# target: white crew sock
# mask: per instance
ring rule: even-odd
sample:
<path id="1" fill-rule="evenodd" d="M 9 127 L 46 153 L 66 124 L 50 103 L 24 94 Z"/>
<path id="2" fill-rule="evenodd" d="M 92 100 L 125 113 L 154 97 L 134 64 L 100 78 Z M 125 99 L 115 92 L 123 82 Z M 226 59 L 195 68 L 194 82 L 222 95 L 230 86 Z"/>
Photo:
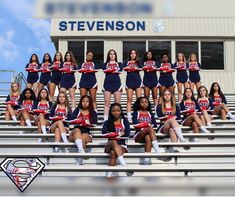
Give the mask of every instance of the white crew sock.
<path id="1" fill-rule="evenodd" d="M 75 142 L 78 149 L 78 152 L 82 152 L 80 153 L 84 152 L 82 141 L 81 139 L 76 139 L 76 141 Z"/>
<path id="2" fill-rule="evenodd" d="M 42 131 L 43 134 L 47 134 L 46 130 L 46 126 L 42 125 L 41 127 Z"/>
<path id="3" fill-rule="evenodd" d="M 42 138 L 38 138 L 37 142 L 38 140 L 38 143 L 40 143 L 42 142 Z"/>
<path id="4" fill-rule="evenodd" d="M 104 115 L 104 121 L 108 120 L 108 115 Z"/>
<path id="5" fill-rule="evenodd" d="M 114 172 L 109 172 L 111 171 L 105 173 L 107 174 L 104 176 L 108 177 L 112 177 L 113 173 Z"/>
<path id="6" fill-rule="evenodd" d="M 67 138 L 66 133 L 61 133 L 61 136 L 64 143 L 68 143 L 68 142 Z"/>
<path id="7" fill-rule="evenodd" d="M 15 115 L 13 115 L 12 118 L 13 121 L 17 121 L 17 119 Z"/>
<path id="8" fill-rule="evenodd" d="M 208 122 L 207 125 L 208 127 L 212 127 L 212 126 L 211 122 Z"/>
<path id="9" fill-rule="evenodd" d="M 131 112 L 127 112 L 127 118 L 129 122 L 133 120 L 132 119 Z"/>
<path id="10" fill-rule="evenodd" d="M 228 115 L 230 119 L 235 120 L 235 116 L 233 116 L 231 112 L 228 112 L 227 115 Z"/>
<path id="11" fill-rule="evenodd" d="M 160 150 L 157 140 L 153 140 L 155 141 L 152 141 L 152 145 L 156 153 L 160 153 Z"/>
<path id="12" fill-rule="evenodd" d="M 124 159 L 123 155 L 122 155 L 118 157 L 117 158 L 119 162 L 122 166 L 126 166 L 126 163 Z"/>
<path id="13" fill-rule="evenodd" d="M 176 127 L 175 129 L 174 127 L 174 130 L 176 134 L 180 141 L 181 142 L 186 142 L 185 138 L 183 137 L 182 130 L 180 127 Z"/>
<path id="14" fill-rule="evenodd" d="M 209 131 L 202 125 L 200 128 L 200 129 L 202 132 L 203 133 L 210 133 L 210 131 Z"/>
<path id="15" fill-rule="evenodd" d="M 26 125 L 29 127 L 33 126 L 32 125 L 29 119 L 28 119 L 26 120 L 25 121 Z"/>

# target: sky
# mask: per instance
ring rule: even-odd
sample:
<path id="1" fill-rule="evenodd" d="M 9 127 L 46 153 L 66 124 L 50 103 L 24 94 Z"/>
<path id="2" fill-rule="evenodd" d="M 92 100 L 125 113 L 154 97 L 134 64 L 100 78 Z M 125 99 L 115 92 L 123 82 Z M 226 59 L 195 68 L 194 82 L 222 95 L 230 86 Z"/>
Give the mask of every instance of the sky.
<path id="1" fill-rule="evenodd" d="M 18 73 L 24 71 L 25 66 L 29 60 L 31 54 L 35 53 L 39 56 L 39 60 L 41 61 L 44 53 L 49 52 L 53 56 L 55 52 L 54 44 L 50 41 L 50 20 L 44 19 L 38 19 L 34 17 L 34 8 L 36 1 L 34 0 L 0 0 L 0 69 L 14 69 Z"/>

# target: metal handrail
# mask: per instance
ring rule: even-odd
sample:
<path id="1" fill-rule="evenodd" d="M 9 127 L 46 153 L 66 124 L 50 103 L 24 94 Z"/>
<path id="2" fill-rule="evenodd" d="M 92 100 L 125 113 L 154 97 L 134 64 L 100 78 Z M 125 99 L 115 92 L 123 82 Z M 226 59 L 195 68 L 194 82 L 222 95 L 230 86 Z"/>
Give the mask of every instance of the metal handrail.
<path id="1" fill-rule="evenodd" d="M 11 79 L 8 81 L 1 81 L 0 84 L 11 84 L 9 83 L 14 82 L 15 78 L 15 71 L 14 70 L 10 70 L 2 69 L 1 68 L 0 73 L 4 72 L 11 73 Z M 7 89 L 0 89 L 0 92 L 9 92 L 9 88 Z M 1 87 L 3 87 L 3 85 L 0 86 Z"/>
<path id="2" fill-rule="evenodd" d="M 21 72 L 19 73 L 15 76 L 15 77 L 14 81 L 20 85 L 20 90 L 24 89 L 25 86 L 27 82 L 26 78 L 22 72 Z"/>

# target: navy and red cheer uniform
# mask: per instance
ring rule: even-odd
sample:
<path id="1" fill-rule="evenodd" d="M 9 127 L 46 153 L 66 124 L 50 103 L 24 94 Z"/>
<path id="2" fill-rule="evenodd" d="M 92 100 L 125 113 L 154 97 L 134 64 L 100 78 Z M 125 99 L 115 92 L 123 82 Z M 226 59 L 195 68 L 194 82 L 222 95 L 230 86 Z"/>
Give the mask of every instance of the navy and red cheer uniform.
<path id="1" fill-rule="evenodd" d="M 227 104 L 227 101 L 225 96 L 223 95 L 220 96 L 219 94 L 218 96 L 214 96 L 211 98 L 213 103 L 216 103 L 221 104 L 222 103 Z"/>
<path id="2" fill-rule="evenodd" d="M 126 82 L 126 88 L 134 89 L 142 87 L 142 83 L 140 75 L 140 68 L 141 64 L 139 62 L 133 61 L 126 61 L 128 62 L 124 62 L 124 69 L 127 73 Z"/>
<path id="3" fill-rule="evenodd" d="M 93 88 L 97 88 L 98 85 L 97 84 L 96 76 L 94 72 L 83 72 L 80 80 L 79 87 L 80 88 L 90 89 Z M 98 66 L 93 63 L 95 62 L 85 62 L 77 69 L 86 70 L 93 71 L 98 69 Z"/>
<path id="4" fill-rule="evenodd" d="M 153 125 L 154 128 L 157 128 L 157 124 L 155 118 L 153 114 L 149 112 L 144 113 L 139 111 L 134 111 L 132 115 L 132 121 L 134 125 L 141 123 L 148 123 L 152 125 Z M 139 132 L 140 131 L 143 129 L 136 129 L 135 135 L 134 138 L 136 137 Z"/>
<path id="5" fill-rule="evenodd" d="M 194 63 L 190 62 L 188 65 L 189 73 L 189 81 L 195 83 L 197 83 L 201 81 L 200 74 L 199 75 L 199 71 L 201 68 L 201 64 L 199 63 Z"/>
<path id="6" fill-rule="evenodd" d="M 54 62 L 50 68 L 52 70 L 50 82 L 55 84 L 58 85 L 60 83 L 61 79 L 61 72 L 58 70 L 63 67 L 63 64 L 60 62 Z"/>
<path id="7" fill-rule="evenodd" d="M 72 114 L 71 111 L 66 108 L 59 108 L 59 105 L 54 105 L 51 107 L 50 114 L 49 116 L 52 117 L 64 117 L 64 119 L 69 120 L 73 119 L 72 118 Z M 68 127 L 68 125 L 65 121 L 63 126 Z M 52 124 L 57 121 L 52 120 Z"/>
<path id="8" fill-rule="evenodd" d="M 199 105 L 201 110 L 212 111 L 214 109 L 213 102 L 211 98 L 199 98 L 197 101 Z"/>
<path id="9" fill-rule="evenodd" d="M 8 95 L 6 99 L 6 102 L 12 102 L 12 104 L 11 105 L 14 110 L 15 110 L 19 109 L 20 105 L 19 104 L 20 99 L 20 95 L 14 96 L 13 94 L 12 96 Z"/>
<path id="10" fill-rule="evenodd" d="M 91 128 L 88 126 L 87 126 L 86 126 L 88 122 L 88 125 L 90 124 L 95 125 L 93 124 L 97 124 L 97 113 L 94 111 L 92 111 L 92 114 L 90 114 L 84 115 L 78 107 L 73 111 L 72 118 L 73 119 L 80 119 L 82 123 L 82 125 L 77 125 L 73 128 L 77 128 L 80 129 L 81 133 L 86 133 L 90 134 Z M 92 117 L 90 122 L 90 116 Z"/>
<path id="11" fill-rule="evenodd" d="M 24 100 L 20 102 L 20 106 L 21 108 L 26 110 L 27 111 L 32 111 L 34 105 L 34 101 L 32 100 Z"/>
<path id="12" fill-rule="evenodd" d="M 111 132 L 115 132 L 121 136 L 119 137 L 129 137 L 130 135 L 130 125 L 127 119 L 126 118 L 122 118 L 124 119 L 121 119 L 121 123 L 119 124 L 114 124 L 115 128 L 115 131 L 109 131 L 108 128 L 108 121 L 110 120 L 106 120 L 103 125 L 102 134 L 110 133 Z M 127 152 L 127 148 L 126 141 L 125 139 L 118 139 L 118 136 L 117 139 L 117 143 L 123 147 Z"/>
<path id="13" fill-rule="evenodd" d="M 174 70 L 174 68 L 172 64 L 170 63 L 161 63 L 159 67 L 160 71 L 159 83 L 158 86 L 161 86 L 170 87 L 175 85 L 175 82 L 173 78 L 172 73 Z"/>
<path id="14" fill-rule="evenodd" d="M 39 65 L 36 63 L 31 63 L 27 64 L 25 68 L 28 73 L 27 78 L 27 83 L 31 83 L 32 84 L 38 82 L 39 77 L 38 73 L 38 69 Z"/>
<path id="15" fill-rule="evenodd" d="M 40 68 L 39 68 L 41 72 L 41 74 L 39 82 L 43 84 L 43 85 L 47 85 L 49 82 L 51 78 L 51 72 L 50 68 L 51 64 L 42 63 L 40 66 Z"/>
<path id="16" fill-rule="evenodd" d="M 175 106 L 176 111 L 174 113 L 172 108 L 166 108 L 164 112 L 162 110 L 162 106 L 163 105 L 159 104 L 156 109 L 156 111 L 157 115 L 160 120 L 160 125 L 157 130 L 158 130 L 160 133 L 162 129 L 165 122 L 169 119 L 174 118 L 179 122 L 181 122 L 181 114 L 180 109 L 178 105 Z"/>
<path id="17" fill-rule="evenodd" d="M 62 75 L 61 76 L 60 87 L 63 88 L 67 89 L 68 91 L 68 89 L 76 87 L 76 82 L 75 78 L 74 73 L 76 69 L 76 66 L 73 64 L 69 62 L 64 62 L 60 70 L 61 70 Z M 65 69 L 63 72 L 62 69 Z"/>
<path id="18" fill-rule="evenodd" d="M 157 65 L 155 61 L 150 60 L 145 62 L 144 63 L 142 68 L 144 71 L 143 83 L 144 87 L 147 87 L 151 89 L 155 87 L 157 87 L 158 83 L 157 70 Z M 153 68 L 148 70 L 146 70 L 144 69 L 147 68 Z"/>
<path id="19" fill-rule="evenodd" d="M 181 83 L 185 83 L 188 82 L 189 78 L 187 73 L 188 65 L 186 62 L 176 62 L 174 65 L 174 67 L 177 71 L 176 78 L 177 82 Z"/>
<path id="20" fill-rule="evenodd" d="M 105 78 L 103 86 L 103 91 L 108 91 L 112 93 L 116 92 L 117 91 L 122 91 L 121 79 L 120 79 L 119 75 L 123 68 L 123 65 L 121 63 L 117 63 L 117 62 L 113 64 L 109 63 L 105 63 L 102 67 L 105 73 L 108 70 L 114 70 L 113 72 L 107 73 L 105 74 Z"/>
<path id="21" fill-rule="evenodd" d="M 45 104 L 40 102 L 39 100 L 37 103 L 36 101 L 33 107 L 33 109 L 44 110 L 48 112 L 49 112 L 52 106 L 52 102 L 48 101 L 47 100 L 47 104 L 46 102 Z M 47 113 L 46 115 L 45 113 L 45 118 L 48 119 L 49 119 L 49 113 Z"/>
<path id="22" fill-rule="evenodd" d="M 186 101 L 182 101 L 181 100 L 180 107 L 181 112 L 188 110 L 195 110 L 195 112 L 192 112 L 194 113 L 197 112 L 201 112 L 200 106 L 199 105 L 197 101 L 196 100 L 191 102 Z M 189 114 L 182 113 L 184 114 L 183 117 L 183 121 L 189 116 L 192 114 L 192 113 L 187 113 Z"/>

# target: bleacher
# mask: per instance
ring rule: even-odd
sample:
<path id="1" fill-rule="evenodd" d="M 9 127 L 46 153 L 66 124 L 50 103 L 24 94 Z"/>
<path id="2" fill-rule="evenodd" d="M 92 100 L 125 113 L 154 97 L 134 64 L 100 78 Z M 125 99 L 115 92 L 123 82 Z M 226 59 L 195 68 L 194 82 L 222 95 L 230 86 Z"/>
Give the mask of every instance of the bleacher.
<path id="1" fill-rule="evenodd" d="M 103 120 L 103 111 L 104 101 L 103 94 L 98 93 L 97 97 L 98 111 L 98 126 L 92 130 L 93 142 L 88 144 L 87 153 L 84 154 L 78 153 L 74 143 L 54 143 L 54 134 L 37 134 L 37 127 L 19 126 L 19 121 L 4 121 L 5 107 L 4 102 L 6 96 L 0 95 L 0 162 L 9 157 L 37 157 L 46 164 L 39 179 L 61 177 L 67 177 L 64 181 L 71 181 L 68 177 L 83 178 L 91 177 L 96 178 L 104 177 L 107 171 L 113 171 L 117 177 L 126 177 L 126 171 L 134 171 L 134 176 L 136 183 L 139 177 L 151 178 L 162 177 L 162 179 L 169 177 L 213 177 L 221 177 L 221 180 L 235 176 L 235 121 L 231 120 L 222 121 L 218 117 L 214 117 L 211 128 L 207 128 L 212 132 L 208 134 L 193 134 L 191 128 L 187 127 L 183 127 L 184 138 L 188 139 L 186 143 L 171 143 L 168 136 L 161 134 L 157 134 L 162 154 L 150 153 L 144 153 L 144 145 L 140 143 L 135 143 L 132 137 L 128 141 L 128 153 L 124 154 L 127 166 L 123 167 L 119 165 L 112 167 L 108 167 L 108 154 L 104 153 L 104 147 L 107 139 L 102 138 L 101 132 Z M 231 112 L 235 113 L 235 94 L 226 95 Z M 176 147 L 179 153 L 167 153 L 166 149 L 172 146 Z M 84 158 L 84 165 L 77 165 L 74 160 L 79 157 Z M 151 165 L 143 165 L 143 158 L 151 157 Z M 126 108 L 126 95 L 123 93 L 121 103 L 125 111 Z M 52 152 L 55 146 L 61 147 L 61 152 L 57 153 Z M 190 138 L 198 138 L 200 142 L 191 142 Z M 37 138 L 43 138 L 45 142 L 37 143 Z M 0 181 L 5 177 L 4 173 L 0 171 Z M 131 135 L 133 136 L 135 131 L 131 125 Z M 190 147 L 190 150 L 185 150 L 184 147 Z M 78 94 L 75 101 L 79 101 Z M 206 180 L 204 184 L 210 184 Z M 195 186 L 199 185 L 200 180 Z M 83 188 L 80 184 L 79 189 Z M 42 180 L 41 185 L 44 185 Z"/>

